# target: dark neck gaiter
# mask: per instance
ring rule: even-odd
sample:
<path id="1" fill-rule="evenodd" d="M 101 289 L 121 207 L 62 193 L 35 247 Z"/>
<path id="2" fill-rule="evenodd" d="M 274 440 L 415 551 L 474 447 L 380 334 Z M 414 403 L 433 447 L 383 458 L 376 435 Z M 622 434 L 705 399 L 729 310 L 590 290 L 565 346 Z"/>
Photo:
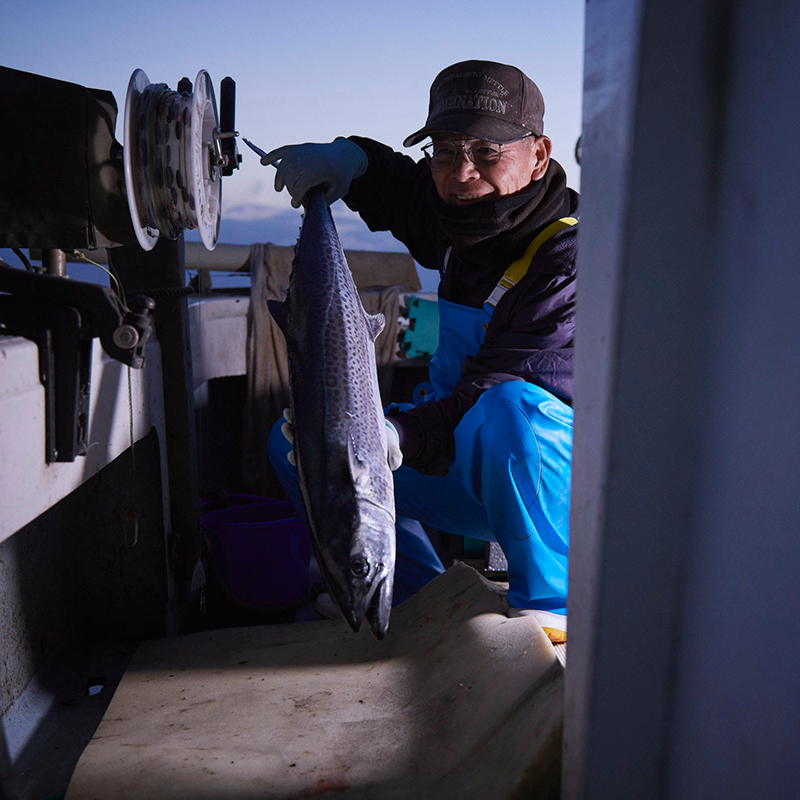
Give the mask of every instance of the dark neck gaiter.
<path id="1" fill-rule="evenodd" d="M 505 270 L 511 263 L 522 255 L 537 231 L 553 221 L 570 213 L 570 197 L 566 187 L 566 174 L 559 163 L 551 159 L 548 169 L 543 177 L 516 193 L 464 206 L 451 206 L 444 203 L 433 188 L 433 208 L 440 224 L 454 251 L 460 258 L 475 265 Z"/>

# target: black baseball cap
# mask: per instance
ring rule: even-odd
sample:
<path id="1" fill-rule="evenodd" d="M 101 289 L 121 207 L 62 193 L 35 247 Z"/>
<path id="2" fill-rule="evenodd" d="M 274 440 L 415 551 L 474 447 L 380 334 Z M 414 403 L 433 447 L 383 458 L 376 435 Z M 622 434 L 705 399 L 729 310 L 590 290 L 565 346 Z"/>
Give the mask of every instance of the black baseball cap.
<path id="1" fill-rule="evenodd" d="M 404 139 L 404 146 L 409 147 L 421 141 L 435 131 L 455 131 L 474 138 L 506 144 L 530 134 L 543 135 L 544 99 L 537 85 L 516 67 L 489 61 L 470 60 L 455 64 L 441 71 L 431 86 L 428 118 L 424 127 Z"/>

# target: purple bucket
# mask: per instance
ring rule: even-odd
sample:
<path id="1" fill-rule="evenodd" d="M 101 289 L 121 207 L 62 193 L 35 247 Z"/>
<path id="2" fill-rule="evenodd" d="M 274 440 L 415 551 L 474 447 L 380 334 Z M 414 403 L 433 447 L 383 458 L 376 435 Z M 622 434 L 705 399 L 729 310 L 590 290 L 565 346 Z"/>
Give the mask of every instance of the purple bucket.
<path id="1" fill-rule="evenodd" d="M 277 500 L 259 495 L 244 494 L 236 493 L 221 493 L 216 500 L 211 496 L 200 499 L 200 509 L 201 515 L 209 511 L 223 506 L 226 507 L 254 504 L 272 503 L 281 502 Z"/>
<path id="2" fill-rule="evenodd" d="M 309 564 L 311 553 L 310 538 L 303 524 L 290 503 L 262 498 L 262 502 L 234 506 L 202 514 L 201 523 L 207 534 L 212 560 L 221 584 L 235 601 L 243 605 L 263 611 L 296 603 L 309 592 Z"/>

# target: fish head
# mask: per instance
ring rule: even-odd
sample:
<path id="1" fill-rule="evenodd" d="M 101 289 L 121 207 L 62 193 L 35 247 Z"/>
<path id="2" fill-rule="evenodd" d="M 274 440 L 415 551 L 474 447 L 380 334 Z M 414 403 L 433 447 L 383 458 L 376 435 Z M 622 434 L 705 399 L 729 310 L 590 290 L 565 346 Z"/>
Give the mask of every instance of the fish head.
<path id="1" fill-rule="evenodd" d="M 365 616 L 369 621 L 376 638 L 383 638 L 388 627 L 392 599 L 395 557 L 395 535 L 394 514 L 378 506 L 362 502 L 357 522 L 352 529 L 353 534 L 348 548 L 325 550 L 320 564 L 328 589 L 351 628 L 357 632 Z"/>

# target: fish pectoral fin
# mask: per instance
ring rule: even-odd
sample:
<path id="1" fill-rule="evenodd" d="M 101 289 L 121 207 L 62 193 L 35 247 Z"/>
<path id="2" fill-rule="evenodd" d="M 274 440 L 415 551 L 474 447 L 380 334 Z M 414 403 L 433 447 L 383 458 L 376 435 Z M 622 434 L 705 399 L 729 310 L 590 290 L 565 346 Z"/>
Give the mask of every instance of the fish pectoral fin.
<path id="1" fill-rule="evenodd" d="M 267 302 L 270 313 L 282 331 L 286 334 L 289 325 L 288 316 L 288 301 L 281 301 L 270 299 Z"/>
<path id="2" fill-rule="evenodd" d="M 370 314 L 365 311 L 365 316 L 369 332 L 372 339 L 374 342 L 376 340 L 383 330 L 385 326 L 385 318 L 382 313 Z"/>

